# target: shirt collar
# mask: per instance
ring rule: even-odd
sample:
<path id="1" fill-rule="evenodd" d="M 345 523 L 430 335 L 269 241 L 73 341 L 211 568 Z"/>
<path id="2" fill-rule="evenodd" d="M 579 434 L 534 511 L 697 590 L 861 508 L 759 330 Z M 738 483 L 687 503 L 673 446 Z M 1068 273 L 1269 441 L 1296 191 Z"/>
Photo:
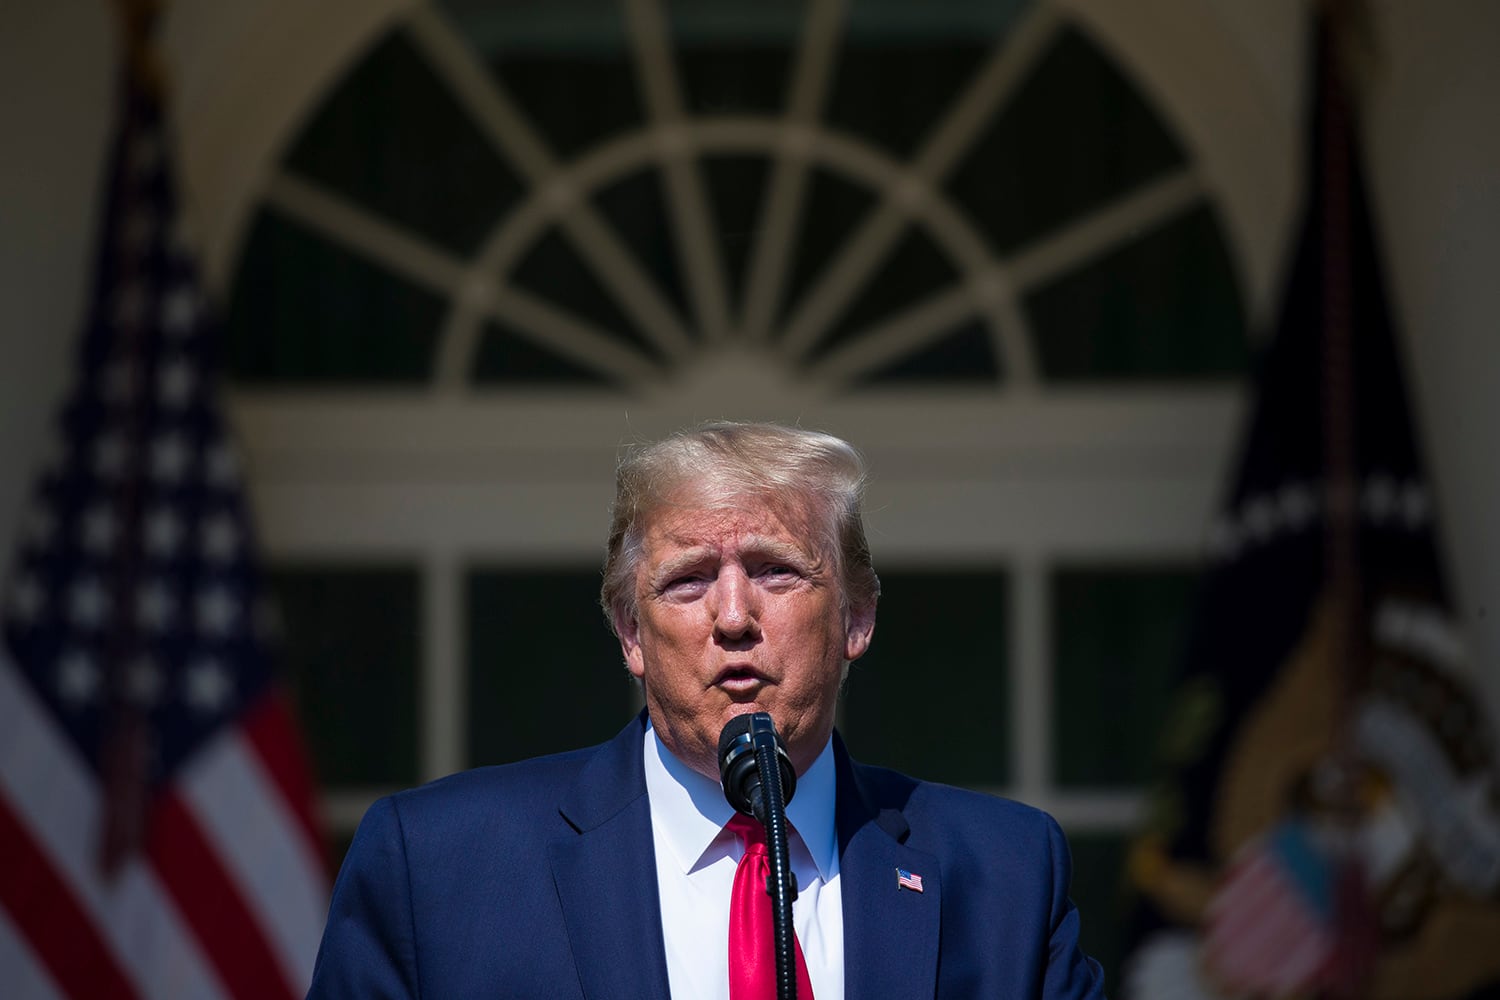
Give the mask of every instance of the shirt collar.
<path id="1" fill-rule="evenodd" d="M 676 758 L 659 740 L 649 722 L 644 737 L 644 772 L 656 835 L 663 838 L 668 850 L 685 874 L 695 870 L 735 812 L 724 797 L 720 784 L 695 771 Z M 797 781 L 795 793 L 786 811 L 794 833 L 801 838 L 825 883 L 837 873 L 835 814 L 835 770 L 831 738 L 810 768 Z"/>

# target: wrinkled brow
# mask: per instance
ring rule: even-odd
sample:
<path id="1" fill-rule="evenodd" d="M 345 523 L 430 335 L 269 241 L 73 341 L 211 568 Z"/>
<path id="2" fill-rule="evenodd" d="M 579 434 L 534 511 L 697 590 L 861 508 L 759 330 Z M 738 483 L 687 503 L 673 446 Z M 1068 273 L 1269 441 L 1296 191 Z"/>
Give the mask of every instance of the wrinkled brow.
<path id="1" fill-rule="evenodd" d="M 752 535 L 742 537 L 734 546 L 734 551 L 742 556 L 785 563 L 804 570 L 815 569 L 821 562 L 796 544 L 770 536 Z M 649 578 L 653 584 L 661 585 L 681 573 L 708 563 L 717 565 L 720 561 L 720 550 L 717 546 L 700 545 L 686 548 L 669 556 L 653 568 Z"/>

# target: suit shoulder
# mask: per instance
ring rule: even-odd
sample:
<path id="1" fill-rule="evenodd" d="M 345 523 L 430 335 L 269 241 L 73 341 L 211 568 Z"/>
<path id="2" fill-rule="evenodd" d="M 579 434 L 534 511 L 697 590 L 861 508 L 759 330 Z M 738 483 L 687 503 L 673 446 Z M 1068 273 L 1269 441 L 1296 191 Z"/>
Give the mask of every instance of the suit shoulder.
<path id="1" fill-rule="evenodd" d="M 579 771 L 601 748 L 596 746 L 505 764 L 479 767 L 455 773 L 388 796 L 382 803 L 400 816 L 402 823 L 419 823 L 430 817 L 442 817 L 449 822 L 456 813 L 480 809 L 503 808 L 513 816 L 536 810 L 556 811 L 559 790 L 568 786 Z"/>

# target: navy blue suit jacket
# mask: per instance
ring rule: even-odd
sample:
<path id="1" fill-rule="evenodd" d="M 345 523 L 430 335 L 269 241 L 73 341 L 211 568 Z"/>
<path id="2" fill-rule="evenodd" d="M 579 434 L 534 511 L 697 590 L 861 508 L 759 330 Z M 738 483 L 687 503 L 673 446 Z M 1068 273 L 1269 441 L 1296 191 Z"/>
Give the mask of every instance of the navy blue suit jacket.
<path id="1" fill-rule="evenodd" d="M 650 815 L 642 763 L 643 717 L 601 746 L 513 764 L 467 771 L 378 801 L 365 816 L 338 877 L 309 995 L 320 1000 L 404 998 L 666 998 L 668 993 Z M 1070 862 L 1063 835 L 1052 819 L 1031 807 L 854 763 L 835 735 L 838 833 L 847 997 L 1083 1000 L 1103 997 L 1101 972 L 1078 948 L 1079 917 L 1067 896 Z M 897 886 L 897 867 L 922 876 L 921 894 Z"/>

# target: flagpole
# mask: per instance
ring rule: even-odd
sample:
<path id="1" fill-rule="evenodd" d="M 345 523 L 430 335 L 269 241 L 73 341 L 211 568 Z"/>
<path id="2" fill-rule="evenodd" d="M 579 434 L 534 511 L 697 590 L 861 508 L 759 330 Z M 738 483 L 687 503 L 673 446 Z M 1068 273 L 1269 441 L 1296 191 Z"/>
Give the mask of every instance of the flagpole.
<path id="1" fill-rule="evenodd" d="M 149 96 L 160 98 L 165 93 L 166 75 L 163 62 L 155 42 L 155 28 L 166 6 L 165 0 L 110 0 L 120 24 L 120 46 L 124 66 L 135 87 Z"/>
<path id="2" fill-rule="evenodd" d="M 1325 501 L 1329 526 L 1325 536 L 1324 566 L 1337 617 L 1335 659 L 1340 676 L 1342 715 L 1347 716 L 1365 679 L 1363 594 L 1359 554 L 1359 488 L 1356 374 L 1357 361 L 1353 315 L 1350 166 L 1352 147 L 1353 43 L 1368 40 L 1368 9 L 1363 0 L 1323 0 L 1324 20 L 1320 39 L 1326 68 L 1317 84 L 1321 126 L 1316 137 L 1324 168 L 1320 172 L 1323 241 L 1322 254 L 1323 431 L 1325 454 Z"/>
<path id="3" fill-rule="evenodd" d="M 1363 906 L 1362 900 L 1343 897 L 1365 892 L 1354 840 L 1361 823 L 1361 763 L 1354 727 L 1357 705 L 1369 679 L 1370 648 L 1368 618 L 1360 558 L 1360 451 L 1358 409 L 1363 401 L 1358 396 L 1358 346 L 1355 340 L 1351 156 L 1358 155 L 1354 125 L 1354 45 L 1369 42 L 1369 13 L 1364 0 L 1324 0 L 1319 29 L 1318 127 L 1314 140 L 1321 147 L 1313 152 L 1322 168 L 1314 173 L 1321 188 L 1313 201 L 1321 206 L 1321 323 L 1326 531 L 1324 537 L 1324 573 L 1333 616 L 1331 662 L 1337 688 L 1335 735 L 1327 773 L 1313 776 L 1327 781 L 1317 797 L 1331 810 L 1338 835 L 1340 898 L 1335 906 L 1335 935 L 1342 939 L 1357 933 L 1347 906 Z M 1342 955 L 1343 969 L 1330 974 L 1320 995 L 1340 1000 L 1362 996 L 1374 966 L 1353 951 Z"/>
<path id="4" fill-rule="evenodd" d="M 149 722 L 132 691 L 131 663 L 141 648 L 141 637 L 131 612 L 142 559 L 143 479 L 145 472 L 147 404 L 142 318 L 121 309 L 111 328 L 118 361 L 129 372 L 128 383 L 133 388 L 123 414 L 124 469 L 115 487 L 120 518 L 110 584 L 112 610 L 105 666 L 108 720 L 99 763 L 106 794 L 99 853 L 100 868 L 107 877 L 115 875 L 144 842 L 151 767 Z M 160 109 L 166 79 L 153 33 L 163 5 L 159 0 L 112 0 L 118 20 L 121 65 L 120 116 L 122 127 L 115 155 L 127 159 L 138 154 L 141 128 L 139 102 L 148 102 Z M 149 268 L 140 246 L 119 238 L 101 253 L 113 255 L 118 287 L 133 287 Z M 117 163 L 111 174 L 111 205 L 134 196 L 130 170 Z M 96 308 L 111 309 L 110 303 L 97 303 Z"/>

